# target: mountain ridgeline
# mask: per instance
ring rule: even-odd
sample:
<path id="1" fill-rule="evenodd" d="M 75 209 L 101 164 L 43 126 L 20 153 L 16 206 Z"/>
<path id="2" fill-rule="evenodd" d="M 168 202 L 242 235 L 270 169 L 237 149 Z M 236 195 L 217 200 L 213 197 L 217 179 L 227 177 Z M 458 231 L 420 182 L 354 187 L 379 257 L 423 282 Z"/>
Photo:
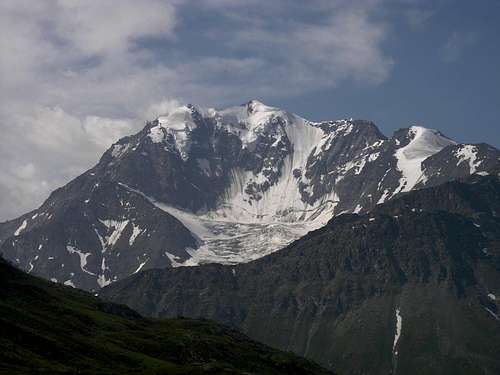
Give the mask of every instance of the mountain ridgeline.
<path id="1" fill-rule="evenodd" d="M 473 174 L 485 174 L 499 163 L 500 152 L 487 144 L 468 145 L 459 144 L 437 131 L 415 126 L 397 131 L 391 138 L 386 138 L 372 122 L 348 119 L 335 121 L 312 122 L 280 109 L 267 106 L 256 100 L 243 105 L 222 110 L 206 109 L 190 105 L 180 107 L 148 124 L 139 133 L 120 139 L 106 151 L 97 165 L 55 192 L 37 209 L 13 220 L 0 224 L 0 252 L 23 270 L 68 285 L 93 291 L 143 270 L 209 263 L 236 264 L 250 261 L 274 252 L 310 231 L 323 227 L 332 217 L 345 213 L 364 213 L 386 201 L 412 190 L 436 185 Z"/>
<path id="2" fill-rule="evenodd" d="M 368 214 L 344 214 L 334 218 L 323 228 L 310 233 L 281 250 L 250 263 L 234 265 L 209 264 L 200 266 L 148 270 L 113 284 L 101 290 L 101 296 L 112 301 L 126 304 L 147 315 L 162 317 L 182 316 L 212 319 L 238 328 L 253 338 L 269 345 L 305 356 L 341 374 L 454 374 L 499 374 L 500 368 L 500 168 L 483 177 L 477 174 L 462 180 L 410 192 L 378 206 Z"/>

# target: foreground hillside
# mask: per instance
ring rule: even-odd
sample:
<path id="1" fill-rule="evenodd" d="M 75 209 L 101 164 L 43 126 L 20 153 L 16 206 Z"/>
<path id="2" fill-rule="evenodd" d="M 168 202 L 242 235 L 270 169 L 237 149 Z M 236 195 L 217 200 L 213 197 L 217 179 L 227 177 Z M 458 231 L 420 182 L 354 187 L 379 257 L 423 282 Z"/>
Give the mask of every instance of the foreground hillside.
<path id="1" fill-rule="evenodd" d="M 290 354 L 271 349 L 264 345 L 252 341 L 240 333 L 211 322 L 185 319 L 156 320 L 143 318 L 138 314 L 126 307 L 104 302 L 84 292 L 52 283 L 25 274 L 0 259 L 0 374 L 22 374 L 33 373 L 56 374 L 62 373 L 75 374 L 199 374 L 203 373 L 222 374 L 322 374 L 329 373 L 314 364 Z"/>
<path id="2" fill-rule="evenodd" d="M 101 295 L 113 301 L 125 303 L 143 313 L 154 316 L 169 317 L 178 315 L 209 318 L 240 328 L 253 338 L 278 348 L 294 351 L 343 374 L 500 374 L 500 179 L 497 171 L 488 176 L 475 175 L 465 181 L 457 181 L 413 192 L 377 207 L 372 213 L 364 215 L 342 215 L 332 220 L 326 227 L 311 233 L 282 250 L 250 263 L 233 266 L 212 265 L 145 271 L 103 289 Z"/>

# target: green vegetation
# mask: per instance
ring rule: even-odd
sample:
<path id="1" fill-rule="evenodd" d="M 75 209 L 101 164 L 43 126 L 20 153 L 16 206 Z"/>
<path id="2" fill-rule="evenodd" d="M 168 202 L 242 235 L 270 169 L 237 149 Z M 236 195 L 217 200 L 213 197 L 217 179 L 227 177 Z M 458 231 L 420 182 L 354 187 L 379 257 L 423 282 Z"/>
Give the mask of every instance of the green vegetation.
<path id="1" fill-rule="evenodd" d="M 127 307 L 104 302 L 87 293 L 30 276 L 12 267 L 0 258 L 0 374 L 38 373 L 51 374 L 201 374 L 329 374 L 315 364 L 292 354 L 272 349 L 249 339 L 239 332 L 212 322 L 179 318 L 165 320 L 145 319 Z"/>

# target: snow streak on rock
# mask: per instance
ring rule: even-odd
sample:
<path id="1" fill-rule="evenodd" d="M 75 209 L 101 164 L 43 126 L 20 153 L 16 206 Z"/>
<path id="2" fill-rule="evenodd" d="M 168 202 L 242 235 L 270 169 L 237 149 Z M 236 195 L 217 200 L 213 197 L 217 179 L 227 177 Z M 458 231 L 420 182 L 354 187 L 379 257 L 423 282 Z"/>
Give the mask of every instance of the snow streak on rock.
<path id="1" fill-rule="evenodd" d="M 476 173 L 477 167 L 481 164 L 481 160 L 477 160 L 477 147 L 473 145 L 461 145 L 460 149 L 456 151 L 456 155 L 459 159 L 458 165 L 464 162 L 469 163 L 469 168 L 470 174 Z"/>
<path id="2" fill-rule="evenodd" d="M 14 236 L 19 236 L 23 230 L 25 230 L 27 226 L 27 221 L 26 218 L 16 230 L 14 233 Z"/>
<path id="3" fill-rule="evenodd" d="M 72 246 L 68 245 L 67 247 L 67 251 L 72 254 L 77 254 L 79 257 L 80 267 L 82 271 L 88 274 L 96 276 L 95 275 L 95 274 L 89 271 L 85 268 L 87 264 L 87 258 L 92 254 L 90 253 L 85 253 L 78 249 Z"/>
<path id="4" fill-rule="evenodd" d="M 400 314 L 400 310 L 398 307 L 395 314 L 396 318 L 396 330 L 393 344 L 393 348 L 392 350 L 393 352 L 397 357 L 398 353 L 397 346 L 402 330 L 402 317 Z"/>

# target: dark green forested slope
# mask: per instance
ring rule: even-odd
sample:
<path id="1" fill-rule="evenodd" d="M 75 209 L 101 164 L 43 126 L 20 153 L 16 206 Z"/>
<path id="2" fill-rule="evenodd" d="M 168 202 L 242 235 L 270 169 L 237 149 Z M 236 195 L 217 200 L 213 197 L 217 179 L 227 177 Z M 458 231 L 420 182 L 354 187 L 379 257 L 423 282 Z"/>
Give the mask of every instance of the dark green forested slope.
<path id="1" fill-rule="evenodd" d="M 103 302 L 87 293 L 30 276 L 14 268 L 0 257 L 0 374 L 18 374 L 33 373 L 56 374 L 62 373 L 77 374 L 198 374 L 202 373 L 225 374 L 329 374 L 317 365 L 291 354 L 278 351 L 253 341 L 236 331 L 208 321 L 185 319 L 170 319 L 166 320 L 146 319 L 127 307 Z"/>

